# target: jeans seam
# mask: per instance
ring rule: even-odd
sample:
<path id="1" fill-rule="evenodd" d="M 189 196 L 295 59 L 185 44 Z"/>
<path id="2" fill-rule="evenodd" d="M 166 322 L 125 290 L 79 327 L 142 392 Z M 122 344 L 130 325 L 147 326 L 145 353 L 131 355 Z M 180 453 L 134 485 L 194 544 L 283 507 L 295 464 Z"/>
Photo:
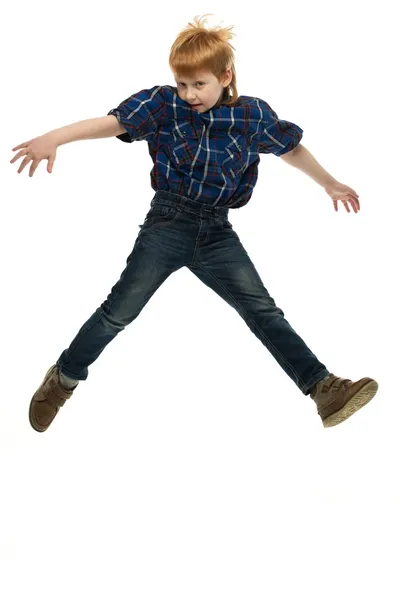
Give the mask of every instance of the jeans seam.
<path id="1" fill-rule="evenodd" d="M 293 373 L 299 380 L 299 382 L 304 390 L 306 383 L 299 377 L 297 373 L 281 354 L 271 341 L 258 326 L 256 323 L 249 318 L 249 320 L 260 333 L 263 338 L 269 342 L 270 346 L 274 349 L 276 353 Z M 214 279 L 219 286 L 240 310 L 242 308 L 236 301 L 234 297 L 227 291 L 219 279 L 218 279 L 202 265 L 195 262 L 194 265 L 202 270 L 207 273 L 210 277 Z M 241 311 L 247 315 L 246 311 Z"/>

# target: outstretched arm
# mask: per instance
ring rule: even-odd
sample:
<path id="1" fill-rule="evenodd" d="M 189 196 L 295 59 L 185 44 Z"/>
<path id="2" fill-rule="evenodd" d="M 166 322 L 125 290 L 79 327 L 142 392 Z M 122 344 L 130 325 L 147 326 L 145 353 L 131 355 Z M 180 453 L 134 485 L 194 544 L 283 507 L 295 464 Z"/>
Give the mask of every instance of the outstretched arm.
<path id="1" fill-rule="evenodd" d="M 291 151 L 281 156 L 282 159 L 289 164 L 299 169 L 309 176 L 320 185 L 323 187 L 336 181 L 316 160 L 310 152 L 300 143 Z"/>
<path id="2" fill-rule="evenodd" d="M 282 159 L 289 164 L 299 169 L 309 176 L 320 185 L 321 185 L 333 201 L 335 211 L 338 211 L 338 201 L 342 201 L 347 211 L 351 212 L 347 202 L 351 204 L 356 214 L 360 208 L 359 196 L 353 188 L 341 183 L 329 174 L 316 160 L 313 156 L 302 144 L 298 144 L 293 150 L 281 156 Z"/>

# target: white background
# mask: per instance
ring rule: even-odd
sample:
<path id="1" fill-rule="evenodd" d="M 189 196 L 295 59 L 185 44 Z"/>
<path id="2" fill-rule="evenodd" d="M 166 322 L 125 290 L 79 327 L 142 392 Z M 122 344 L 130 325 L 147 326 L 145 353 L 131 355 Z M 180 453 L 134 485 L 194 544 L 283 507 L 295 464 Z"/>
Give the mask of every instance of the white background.
<path id="1" fill-rule="evenodd" d="M 86 2 L 55 3 L 42 1 L 10 3 L 2 18 L 1 173 L 1 243 L 0 564 L 0 596 L 6 600 L 133 599 L 215 600 L 399 598 L 399 491 L 398 292 L 399 160 L 398 28 L 394 2 L 259 2 L 250 6 L 225 2 L 132 3 Z M 302 142 L 328 172 L 360 194 L 361 212 L 334 211 L 332 200 L 312 179 L 273 155 L 261 155 L 258 183 L 249 205 L 228 215 L 269 291 L 293 327 L 332 373 L 355 380 L 367 375 L 379 381 L 379 393 L 369 405 L 340 426 L 324 430 L 313 401 L 301 393 L 235 311 L 184 268 L 164 282 L 137 319 L 106 348 L 45 434 L 34 432 L 28 421 L 28 404 L 47 371 L 118 280 L 154 195 L 150 182 L 151 160 L 146 142 L 125 144 L 112 137 L 60 146 L 51 176 L 44 160 L 30 179 L 28 167 L 16 174 L 22 159 L 10 165 L 13 147 L 53 129 L 88 118 L 102 116 L 132 94 L 155 85 L 175 84 L 167 61 L 173 40 L 194 16 L 209 12 L 211 25 L 233 26 L 239 94 L 264 98 L 282 118 L 296 123 L 305 130 Z"/>

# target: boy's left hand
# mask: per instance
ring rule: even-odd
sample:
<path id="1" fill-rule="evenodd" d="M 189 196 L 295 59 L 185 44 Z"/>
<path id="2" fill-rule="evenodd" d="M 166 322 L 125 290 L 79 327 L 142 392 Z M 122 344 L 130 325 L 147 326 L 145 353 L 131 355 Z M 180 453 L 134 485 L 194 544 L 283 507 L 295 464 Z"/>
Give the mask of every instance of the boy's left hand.
<path id="1" fill-rule="evenodd" d="M 338 200 L 342 201 L 347 211 L 347 212 L 351 212 L 348 203 L 349 201 L 352 206 L 355 213 L 357 213 L 360 208 L 359 196 L 353 189 L 348 186 L 337 181 L 326 185 L 324 188 L 328 195 L 332 198 L 334 205 L 335 211 L 338 211 Z"/>

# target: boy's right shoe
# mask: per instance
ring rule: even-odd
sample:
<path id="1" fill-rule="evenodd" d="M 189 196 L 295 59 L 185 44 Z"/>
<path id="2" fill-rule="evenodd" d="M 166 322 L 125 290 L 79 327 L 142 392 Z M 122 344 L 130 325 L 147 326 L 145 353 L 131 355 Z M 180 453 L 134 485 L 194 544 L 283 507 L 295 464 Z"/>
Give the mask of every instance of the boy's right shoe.
<path id="1" fill-rule="evenodd" d="M 60 384 L 59 371 L 56 365 L 52 365 L 46 374 L 43 381 L 35 393 L 31 401 L 29 409 L 29 420 L 31 425 L 37 432 L 45 432 L 52 422 L 60 409 L 71 396 L 78 383 L 71 389 L 66 389 Z"/>

